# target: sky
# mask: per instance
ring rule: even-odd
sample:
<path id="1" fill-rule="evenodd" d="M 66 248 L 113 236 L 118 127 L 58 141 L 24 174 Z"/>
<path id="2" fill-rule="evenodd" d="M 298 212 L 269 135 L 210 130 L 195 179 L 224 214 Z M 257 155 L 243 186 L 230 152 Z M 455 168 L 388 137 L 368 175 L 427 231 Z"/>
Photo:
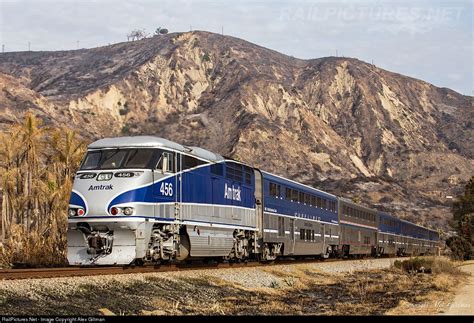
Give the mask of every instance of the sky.
<path id="1" fill-rule="evenodd" d="M 234 36 L 294 57 L 305 59 L 333 56 L 354 57 L 376 65 L 387 70 L 421 79 L 440 87 L 447 87 L 465 95 L 474 95 L 473 18 L 474 0 L 461 1 L 413 0 L 351 0 L 277 0 L 273 1 L 225 0 L 213 1 L 153 0 L 0 0 L 0 40 L 5 52 L 30 50 L 60 50 L 97 47 L 127 40 L 126 36 L 132 29 L 142 29 L 151 34 L 159 27 L 165 27 L 171 32 L 202 30 Z"/>

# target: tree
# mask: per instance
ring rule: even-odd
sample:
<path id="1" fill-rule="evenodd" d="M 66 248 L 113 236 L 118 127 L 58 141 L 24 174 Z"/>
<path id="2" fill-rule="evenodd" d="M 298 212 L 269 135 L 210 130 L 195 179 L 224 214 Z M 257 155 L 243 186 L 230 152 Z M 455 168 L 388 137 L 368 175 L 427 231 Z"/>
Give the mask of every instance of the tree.
<path id="1" fill-rule="evenodd" d="M 145 30 L 146 29 L 141 30 L 139 29 L 135 29 L 137 30 L 133 30 L 127 35 L 127 39 L 129 42 L 131 38 L 132 41 L 136 40 L 139 40 L 147 37 L 148 35 Z"/>
<path id="2" fill-rule="evenodd" d="M 474 176 L 472 176 L 465 188 L 464 194 L 457 199 L 453 204 L 453 210 L 452 208 L 453 215 L 452 226 L 456 229 L 458 236 L 449 238 L 446 242 L 457 259 L 469 259 L 473 255 L 474 231 Z"/>
<path id="3" fill-rule="evenodd" d="M 155 35 L 163 35 L 168 33 L 168 29 L 159 27 L 155 30 Z"/>
<path id="4" fill-rule="evenodd" d="M 50 129 L 43 126 L 40 120 L 31 114 L 26 114 L 23 122 L 12 125 L 4 133 L 0 133 L 0 154 L 1 202 L 2 244 L 0 250 L 0 261 L 4 266 L 15 262 L 33 264 L 65 264 L 67 245 L 66 241 L 68 201 L 72 186 L 72 175 L 76 171 L 85 149 L 85 143 L 76 137 L 75 133 L 68 129 Z"/>

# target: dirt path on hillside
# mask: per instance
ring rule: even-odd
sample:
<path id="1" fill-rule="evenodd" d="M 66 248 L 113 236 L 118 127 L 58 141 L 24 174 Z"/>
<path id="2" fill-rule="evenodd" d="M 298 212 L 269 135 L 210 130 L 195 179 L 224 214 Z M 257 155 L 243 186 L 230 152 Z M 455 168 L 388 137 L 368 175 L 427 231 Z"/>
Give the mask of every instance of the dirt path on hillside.
<path id="1" fill-rule="evenodd" d="M 471 274 L 466 283 L 461 285 L 459 289 L 456 294 L 454 299 L 450 306 L 444 314 L 447 315 L 474 315 L 474 263 L 472 263 L 467 265 L 461 266 L 460 269 L 470 274 Z"/>

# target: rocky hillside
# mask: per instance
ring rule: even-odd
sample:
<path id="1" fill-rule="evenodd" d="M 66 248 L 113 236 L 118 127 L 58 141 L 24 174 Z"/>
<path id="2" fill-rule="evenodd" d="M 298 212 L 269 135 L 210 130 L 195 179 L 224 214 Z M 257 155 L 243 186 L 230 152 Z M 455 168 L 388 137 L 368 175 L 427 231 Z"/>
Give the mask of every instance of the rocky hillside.
<path id="1" fill-rule="evenodd" d="M 473 98 L 411 78 L 384 70 L 356 59 L 331 57 L 311 60 L 296 59 L 236 38 L 205 32 L 189 32 L 172 34 L 97 48 L 71 51 L 6 53 L 0 55 L 0 128 L 30 109 L 51 124 L 67 124 L 77 129 L 90 140 L 106 136 L 137 134 L 155 134 L 181 143 L 200 146 L 260 167 L 397 214 L 421 224 L 445 226 L 450 216 L 446 196 L 456 194 L 461 186 L 474 172 L 474 119 Z"/>

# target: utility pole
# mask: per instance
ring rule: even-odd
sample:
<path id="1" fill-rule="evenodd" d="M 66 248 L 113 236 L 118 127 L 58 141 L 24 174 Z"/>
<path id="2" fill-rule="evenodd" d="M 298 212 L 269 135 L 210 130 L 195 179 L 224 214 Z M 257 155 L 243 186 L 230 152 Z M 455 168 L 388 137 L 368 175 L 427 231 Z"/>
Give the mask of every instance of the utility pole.
<path id="1" fill-rule="evenodd" d="M 31 42 L 28 42 L 28 51 L 31 51 Z"/>

